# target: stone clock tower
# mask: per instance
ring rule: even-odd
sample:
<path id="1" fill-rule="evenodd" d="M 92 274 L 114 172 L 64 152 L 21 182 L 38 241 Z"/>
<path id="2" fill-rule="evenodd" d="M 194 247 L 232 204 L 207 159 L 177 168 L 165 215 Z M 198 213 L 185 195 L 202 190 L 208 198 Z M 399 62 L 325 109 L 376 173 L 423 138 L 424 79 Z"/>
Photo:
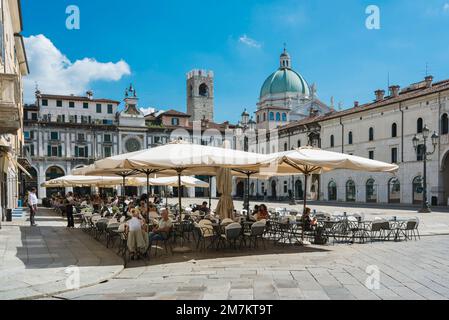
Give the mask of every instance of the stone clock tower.
<path id="1" fill-rule="evenodd" d="M 214 75 L 212 71 L 200 70 L 193 70 L 187 74 L 187 114 L 191 116 L 191 121 L 200 121 L 204 119 L 211 121 L 213 121 L 214 115 Z"/>

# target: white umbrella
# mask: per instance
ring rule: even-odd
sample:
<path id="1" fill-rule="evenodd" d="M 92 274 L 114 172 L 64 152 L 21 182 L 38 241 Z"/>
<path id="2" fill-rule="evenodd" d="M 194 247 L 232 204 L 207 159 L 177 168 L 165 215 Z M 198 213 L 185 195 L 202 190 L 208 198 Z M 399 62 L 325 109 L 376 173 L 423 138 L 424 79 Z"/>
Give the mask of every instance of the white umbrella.
<path id="1" fill-rule="evenodd" d="M 75 187 L 94 186 L 99 187 L 120 185 L 122 183 L 122 179 L 120 177 L 98 176 L 81 176 L 67 175 L 69 176 L 64 176 L 56 179 L 50 180 L 42 184 L 41 186 L 47 188 L 56 188 Z M 127 180 L 131 183 L 131 179 Z"/>
<path id="2" fill-rule="evenodd" d="M 178 175 L 178 186 L 181 186 L 181 176 L 205 175 L 216 176 L 219 168 L 224 168 L 237 169 L 244 172 L 250 171 L 257 172 L 261 166 L 266 166 L 267 160 L 272 158 L 265 155 L 215 147 L 192 144 L 181 141 L 176 141 L 166 145 L 137 152 L 104 159 L 96 161 L 94 165 L 86 169 L 74 171 L 74 174 L 102 175 L 117 172 L 124 177 L 124 173 L 129 174 L 144 172 L 149 180 L 149 174 Z M 179 208 L 181 209 L 181 192 L 178 193 Z"/>

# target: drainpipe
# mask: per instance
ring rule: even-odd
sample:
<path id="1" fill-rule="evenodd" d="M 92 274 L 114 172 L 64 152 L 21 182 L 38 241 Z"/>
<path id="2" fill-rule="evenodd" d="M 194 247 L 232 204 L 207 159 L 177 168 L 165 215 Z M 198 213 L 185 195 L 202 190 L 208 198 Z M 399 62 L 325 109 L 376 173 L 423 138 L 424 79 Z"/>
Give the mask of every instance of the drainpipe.
<path id="1" fill-rule="evenodd" d="M 399 109 L 401 113 L 401 163 L 404 163 L 404 111 L 402 108 L 402 104 L 403 103 L 399 102 Z"/>
<path id="2" fill-rule="evenodd" d="M 342 153 L 344 153 L 344 125 L 342 121 L 342 117 L 340 117 L 340 124 L 342 128 L 341 137 L 342 135 L 341 139 L 342 145 Z"/>

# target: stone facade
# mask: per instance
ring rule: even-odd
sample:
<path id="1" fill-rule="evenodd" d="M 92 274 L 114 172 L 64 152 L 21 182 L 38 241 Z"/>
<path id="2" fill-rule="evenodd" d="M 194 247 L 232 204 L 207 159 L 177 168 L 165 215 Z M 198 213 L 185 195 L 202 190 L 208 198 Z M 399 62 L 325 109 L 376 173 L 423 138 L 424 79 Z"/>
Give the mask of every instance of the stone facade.
<path id="1" fill-rule="evenodd" d="M 198 121 L 204 120 L 214 121 L 214 74 L 212 71 L 200 70 L 193 70 L 187 74 L 187 114 L 191 116 L 191 121 Z"/>
<path id="2" fill-rule="evenodd" d="M 21 34 L 22 28 L 20 1 L 16 0 L 6 0 L 0 2 L 0 28 L 2 31 L 0 37 L 0 151 L 0 218 L 3 220 L 8 209 L 13 209 L 18 208 L 21 191 L 21 184 L 25 168 L 28 164 L 27 158 L 23 149 L 23 92 L 22 77 L 28 74 L 28 67 L 23 39 Z"/>
<path id="3" fill-rule="evenodd" d="M 400 90 L 399 86 L 391 86 L 387 97 L 384 90 L 377 90 L 373 102 L 362 105 L 355 101 L 354 107 L 339 112 L 333 111 L 326 114 L 313 116 L 281 126 L 269 132 L 271 139 L 250 142 L 250 152 L 254 150 L 265 153 L 271 153 L 275 150 L 284 151 L 303 146 L 311 145 L 326 150 L 346 153 L 391 163 L 396 162 L 400 168 L 397 174 L 369 173 L 340 170 L 311 177 L 309 183 L 308 198 L 314 200 L 385 203 L 420 204 L 423 198 L 422 187 L 423 163 L 415 151 L 412 140 L 416 134 L 420 138 L 422 129 L 426 124 L 431 131 L 430 136 L 434 131 L 440 135 L 434 154 L 428 157 L 427 170 L 427 178 L 428 202 L 434 205 L 448 205 L 449 191 L 449 172 L 448 165 L 449 137 L 448 119 L 449 107 L 449 80 L 434 82 L 432 77 L 428 76 L 424 80 Z M 267 194 L 268 198 L 287 199 L 290 192 L 298 199 L 303 199 L 304 176 L 299 176 L 273 178 L 268 181 L 251 181 L 251 196 Z M 235 196 L 241 196 L 243 180 L 236 179 L 234 191 Z M 427 145 L 428 151 L 432 151 L 433 147 L 429 137 Z"/>

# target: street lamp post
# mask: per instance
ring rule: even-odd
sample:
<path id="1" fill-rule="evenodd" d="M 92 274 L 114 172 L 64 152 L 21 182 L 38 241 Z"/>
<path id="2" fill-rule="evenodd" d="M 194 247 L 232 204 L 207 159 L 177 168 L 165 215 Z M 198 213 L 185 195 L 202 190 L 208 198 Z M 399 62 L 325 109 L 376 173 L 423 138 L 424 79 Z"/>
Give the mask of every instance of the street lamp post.
<path id="1" fill-rule="evenodd" d="M 420 140 L 416 134 L 412 140 L 415 151 L 417 155 L 422 154 L 423 168 L 423 202 L 421 210 L 419 210 L 419 213 L 430 213 L 431 211 L 428 201 L 427 196 L 427 157 L 431 155 L 435 152 L 439 137 L 435 131 L 431 137 L 433 148 L 432 152 L 427 152 L 427 141 L 429 137 L 430 131 L 426 124 L 422 131 L 422 136 L 423 142 L 421 145 L 422 149 L 419 148 L 420 144 Z"/>

